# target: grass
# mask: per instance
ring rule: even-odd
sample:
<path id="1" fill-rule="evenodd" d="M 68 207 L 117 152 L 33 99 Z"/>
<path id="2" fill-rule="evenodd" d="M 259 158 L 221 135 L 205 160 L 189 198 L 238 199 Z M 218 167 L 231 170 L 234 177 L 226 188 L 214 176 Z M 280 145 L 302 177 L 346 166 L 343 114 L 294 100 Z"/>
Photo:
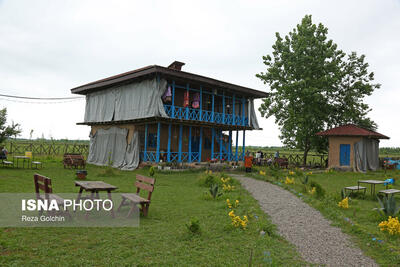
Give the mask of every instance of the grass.
<path id="1" fill-rule="evenodd" d="M 365 174 L 348 172 L 333 172 L 327 173 L 325 172 L 313 173 L 308 180 L 318 182 L 326 192 L 325 197 L 319 199 L 309 193 L 310 188 L 309 185 L 306 191 L 299 177 L 295 178 L 295 185 L 287 185 L 283 183 L 284 179 L 288 174 L 288 171 L 280 171 L 280 177 L 281 185 L 303 199 L 312 206 L 321 212 L 324 216 L 332 221 L 334 225 L 340 227 L 342 231 L 349 234 L 357 245 L 369 256 L 376 260 L 376 262 L 383 266 L 400 266 L 400 236 L 391 236 L 386 232 L 381 232 L 378 227 L 379 222 L 387 219 L 373 210 L 379 206 L 375 196 L 370 196 L 370 186 L 366 184 L 367 192 L 365 197 L 361 194 L 350 197 L 349 209 L 340 209 L 337 204 L 341 199 L 340 190 L 347 186 L 357 185 L 358 180 L 372 179 L 383 180 L 388 177 L 397 179 L 397 183 L 393 188 L 400 189 L 400 171 L 396 170 L 388 170 L 385 175 L 384 171 L 370 172 Z M 257 173 L 249 174 L 255 178 L 270 181 L 276 183 L 276 179 L 270 176 L 271 171 L 267 170 L 265 176 Z M 376 185 L 376 191 L 384 189 L 384 185 Z M 400 199 L 397 194 L 397 204 L 400 204 Z"/>
<path id="2" fill-rule="evenodd" d="M 140 227 L 134 228 L 0 228 L 0 266 L 79 266 L 83 265 L 96 266 L 188 266 L 192 265 L 209 266 L 248 266 L 252 253 L 252 264 L 256 266 L 264 265 L 283 266 L 303 266 L 308 264 L 302 261 L 292 245 L 275 234 L 274 227 L 252 197 L 237 184 L 234 192 L 227 193 L 213 201 L 205 193 L 209 188 L 199 186 L 198 179 L 203 173 L 188 171 L 177 173 L 156 173 L 156 184 L 148 217 L 140 219 Z M 52 178 L 54 192 L 78 192 L 78 188 L 74 186 L 75 171 L 63 168 L 60 159 L 43 159 L 45 168 L 41 170 L 13 169 L 0 168 L 0 192 L 33 192 L 33 174 L 37 172 Z M 117 170 L 111 173 L 105 168 L 94 166 L 87 166 L 88 180 L 101 180 L 119 187 L 118 192 L 133 192 L 134 174 L 139 173 L 147 175 L 148 169 L 131 172 Z M 248 214 L 251 218 L 247 230 L 236 229 L 231 225 L 225 198 L 240 200 L 240 206 L 237 210 L 238 215 Z M 200 234 L 191 234 L 186 226 L 193 217 L 198 217 L 200 226 Z M 260 235 L 260 230 L 267 230 L 270 234 Z"/>

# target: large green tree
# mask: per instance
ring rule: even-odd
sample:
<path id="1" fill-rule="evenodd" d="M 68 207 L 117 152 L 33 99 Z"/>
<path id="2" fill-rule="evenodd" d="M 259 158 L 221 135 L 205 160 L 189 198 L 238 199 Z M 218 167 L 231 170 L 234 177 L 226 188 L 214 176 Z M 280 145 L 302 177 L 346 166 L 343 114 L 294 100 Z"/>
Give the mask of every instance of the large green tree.
<path id="1" fill-rule="evenodd" d="M 364 97 L 370 94 L 381 85 L 372 83 L 375 74 L 368 72 L 368 65 L 365 61 L 365 55 L 358 56 L 354 51 L 348 55 L 338 48 L 335 43 L 327 38 L 328 30 L 323 24 L 313 25 L 311 15 L 306 15 L 299 25 L 283 38 L 277 32 L 272 54 L 262 57 L 268 71 L 255 75 L 270 87 L 270 96 L 264 99 L 260 109 L 261 115 L 267 118 L 273 115 L 281 131 L 280 137 L 283 143 L 289 147 L 301 149 L 304 153 L 304 165 L 307 161 L 307 155 L 310 150 L 314 149 L 320 152 L 327 150 L 327 140 L 314 135 L 318 132 L 336 126 L 351 123 L 375 130 L 376 124 L 366 115 L 370 110 L 369 106 L 363 101 Z"/>
<path id="2" fill-rule="evenodd" d="M 21 133 L 21 129 L 19 127 L 20 125 L 13 122 L 12 123 L 11 125 L 6 125 L 7 119 L 7 109 L 5 108 L 1 109 L 0 110 L 0 144 L 1 144 L 8 138 L 12 136 L 16 136 L 20 134 Z"/>

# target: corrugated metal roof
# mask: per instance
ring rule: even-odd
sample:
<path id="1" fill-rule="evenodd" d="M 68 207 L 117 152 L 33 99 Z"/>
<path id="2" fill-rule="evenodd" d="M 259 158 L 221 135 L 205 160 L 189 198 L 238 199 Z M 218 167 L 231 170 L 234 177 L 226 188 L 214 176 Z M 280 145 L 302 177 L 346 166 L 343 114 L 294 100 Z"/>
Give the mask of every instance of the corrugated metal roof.
<path id="1" fill-rule="evenodd" d="M 374 131 L 368 130 L 357 126 L 352 124 L 348 124 L 346 125 L 345 125 L 334 128 L 324 131 L 316 133 L 316 135 L 323 136 L 362 136 L 380 139 L 390 139 L 389 137 Z"/>
<path id="2" fill-rule="evenodd" d="M 92 92 L 105 89 L 109 87 L 134 81 L 149 76 L 154 76 L 158 73 L 161 77 L 185 80 L 187 82 L 211 87 L 213 89 L 218 89 L 218 88 L 242 93 L 244 95 L 256 98 L 268 97 L 268 93 L 250 88 L 221 81 L 211 78 L 187 72 L 171 69 L 156 65 L 152 65 L 116 75 L 73 88 L 71 92 L 75 94 L 81 94 L 85 95 Z"/>

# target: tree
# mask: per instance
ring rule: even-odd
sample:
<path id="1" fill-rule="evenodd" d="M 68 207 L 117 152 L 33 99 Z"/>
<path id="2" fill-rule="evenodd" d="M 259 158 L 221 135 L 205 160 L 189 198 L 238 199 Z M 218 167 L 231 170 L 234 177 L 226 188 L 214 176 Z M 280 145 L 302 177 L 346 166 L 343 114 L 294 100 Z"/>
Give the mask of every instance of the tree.
<path id="1" fill-rule="evenodd" d="M 7 110 L 8 109 L 4 108 L 0 110 L 0 144 L 2 143 L 8 138 L 12 136 L 16 136 L 20 134 L 21 133 L 21 129 L 19 127 L 20 125 L 13 122 L 12 123 L 12 124 L 7 126 L 5 125 L 7 121 Z"/>
<path id="2" fill-rule="evenodd" d="M 259 110 L 262 116 L 267 118 L 273 116 L 281 131 L 280 140 L 289 147 L 301 149 L 304 153 L 304 164 L 306 164 L 308 152 L 313 149 L 319 152 L 327 151 L 327 140 L 314 134 L 320 131 L 344 124 L 351 123 L 374 130 L 377 125 L 366 115 L 370 110 L 369 106 L 363 102 L 364 96 L 371 95 L 374 89 L 380 88 L 380 84 L 373 84 L 374 74 L 367 71 L 369 65 L 365 61 L 365 55 L 358 56 L 354 51 L 349 55 L 338 49 L 336 44 L 327 39 L 328 28 L 321 24 L 317 25 L 313 24 L 311 15 L 306 15 L 298 26 L 283 38 L 276 32 L 276 41 L 273 46 L 272 58 L 269 54 L 263 57 L 263 61 L 268 70 L 255 75 L 270 87 L 270 96 L 264 99 Z"/>

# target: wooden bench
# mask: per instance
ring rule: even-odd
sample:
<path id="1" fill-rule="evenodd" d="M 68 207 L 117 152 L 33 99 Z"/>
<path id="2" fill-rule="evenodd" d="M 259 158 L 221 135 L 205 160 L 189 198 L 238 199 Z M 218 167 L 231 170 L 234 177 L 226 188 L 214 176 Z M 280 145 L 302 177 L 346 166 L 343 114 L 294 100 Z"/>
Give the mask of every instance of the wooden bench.
<path id="1" fill-rule="evenodd" d="M 275 158 L 274 160 L 274 164 L 278 165 L 279 167 L 283 167 L 288 168 L 288 159 L 286 158 Z"/>
<path id="2" fill-rule="evenodd" d="M 2 161 L 3 166 L 8 166 L 11 167 L 9 166 L 13 167 L 14 165 L 15 164 L 11 161 L 3 160 Z"/>
<path id="3" fill-rule="evenodd" d="M 84 158 L 83 155 L 79 154 L 64 154 L 63 162 L 64 166 L 64 168 L 69 167 L 69 168 L 73 167 L 76 168 L 80 167 L 81 168 L 85 168 L 86 163 Z"/>
<path id="4" fill-rule="evenodd" d="M 47 199 L 51 201 L 52 200 L 56 200 L 57 204 L 62 207 L 63 207 L 64 203 L 64 199 L 57 195 L 53 194 L 52 187 L 51 179 L 47 177 L 43 176 L 39 174 L 34 174 L 34 181 L 36 196 L 37 200 L 42 200 Z M 69 217 L 71 217 L 68 210 L 64 211 L 60 211 L 60 213 L 64 213 Z M 40 216 L 44 213 L 41 209 L 39 212 L 39 216 Z M 40 193 L 40 191 L 44 191 L 44 195 Z M 62 210 L 62 208 L 59 209 Z"/>
<path id="5" fill-rule="evenodd" d="M 355 192 L 363 190 L 364 192 L 364 196 L 366 192 L 366 187 L 360 186 L 348 186 L 350 187 L 345 187 L 344 190 L 345 194 L 347 192 L 345 191 L 350 191 L 350 193 L 353 193 L 355 190 Z"/>
<path id="6" fill-rule="evenodd" d="M 155 179 L 137 174 L 136 177 L 135 187 L 137 188 L 136 194 L 134 193 L 127 193 L 121 194 L 122 201 L 117 211 L 120 211 L 121 207 L 130 204 L 131 208 L 128 213 L 127 217 L 130 217 L 133 212 L 138 204 L 142 205 L 140 209 L 144 215 L 142 216 L 147 216 L 150 203 L 152 194 L 154 190 Z M 147 191 L 148 193 L 147 199 L 140 197 L 139 193 L 141 189 Z"/>

